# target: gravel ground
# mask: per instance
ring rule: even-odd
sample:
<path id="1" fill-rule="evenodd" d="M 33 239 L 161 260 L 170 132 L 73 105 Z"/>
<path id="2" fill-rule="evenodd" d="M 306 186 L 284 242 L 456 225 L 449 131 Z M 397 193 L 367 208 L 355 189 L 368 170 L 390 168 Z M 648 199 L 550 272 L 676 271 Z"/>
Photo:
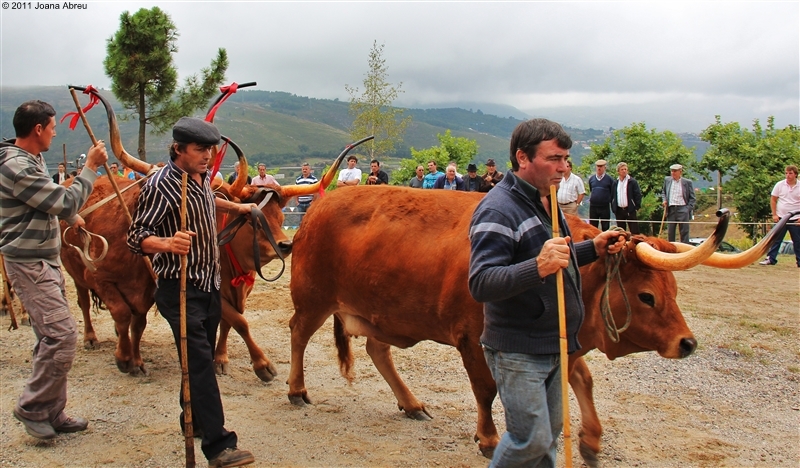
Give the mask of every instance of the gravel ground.
<path id="1" fill-rule="evenodd" d="M 798 321 L 800 314 L 800 274 L 791 262 L 784 260 L 775 267 L 752 266 L 732 271 L 700 267 L 676 274 L 680 287 L 678 301 L 700 344 L 696 353 L 685 360 L 666 360 L 651 352 L 610 361 L 595 350 L 586 357 L 595 379 L 595 402 L 604 428 L 602 466 L 729 466 L 798 467 L 800 424 Z M 435 416 L 431 422 L 413 422 L 398 411 L 392 393 L 364 353 L 363 339 L 354 340 L 357 379 L 351 387 L 338 373 L 330 321 L 314 336 L 306 354 L 306 383 L 315 404 L 301 409 L 289 405 L 285 381 L 289 368 L 289 320 L 292 310 L 286 275 L 275 284 L 259 283 L 249 301 L 247 314 L 255 339 L 277 366 L 280 376 L 270 384 L 261 383 L 252 372 L 246 348 L 239 337 L 230 338 L 230 373 L 219 378 L 228 427 L 240 435 L 240 446 L 254 451 L 258 466 L 425 466 L 486 467 L 472 439 L 476 418 L 475 403 L 457 351 L 450 347 L 424 342 L 408 350 L 395 350 L 396 366 L 409 386 Z M 8 332 L 8 317 L 0 317 L 0 466 L 38 467 L 69 466 L 182 467 L 184 444 L 177 426 L 180 372 L 168 325 L 152 313 L 141 349 L 150 373 L 145 378 L 119 374 L 113 361 L 113 323 L 106 311 L 92 317 L 102 346 L 94 351 L 81 348 L 70 376 L 68 412 L 90 418 L 90 429 L 84 433 L 63 435 L 46 443 L 29 437 L 10 413 L 29 373 L 33 335 L 28 327 Z M 502 407 L 496 400 L 494 417 L 500 431 L 504 429 Z M 571 412 L 574 429 L 578 427 L 578 408 L 573 400 Z M 574 466 L 581 466 L 580 457 L 574 449 Z M 197 443 L 198 466 L 205 464 Z"/>

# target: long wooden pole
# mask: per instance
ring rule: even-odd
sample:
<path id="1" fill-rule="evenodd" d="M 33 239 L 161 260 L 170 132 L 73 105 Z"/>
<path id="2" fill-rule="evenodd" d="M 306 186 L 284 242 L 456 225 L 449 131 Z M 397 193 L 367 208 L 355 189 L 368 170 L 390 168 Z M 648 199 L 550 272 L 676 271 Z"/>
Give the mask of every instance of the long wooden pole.
<path id="1" fill-rule="evenodd" d="M 108 178 L 116 194 L 123 211 L 126 217 L 128 224 L 132 224 L 132 217 L 127 206 L 126 205 L 116 181 L 112 175 L 110 168 L 106 161 L 103 165 Z M 91 140 L 93 145 L 97 145 L 98 141 L 95 136 L 82 109 L 76 92 L 74 88 L 70 88 L 70 92 L 77 109 L 78 113 Z M 145 262 L 154 281 L 157 281 L 158 278 L 154 271 L 149 257 L 142 257 Z"/>
<path id="2" fill-rule="evenodd" d="M 663 209 L 663 211 L 661 223 L 659 232 L 658 237 L 661 238 L 662 233 L 667 212 L 668 206 L 664 206 Z"/>
<path id="3" fill-rule="evenodd" d="M 0 255 L 0 272 L 2 272 L 3 290 L 5 299 L 7 304 L 7 308 L 9 312 L 11 323 L 10 321 L 9 331 L 18 329 L 18 326 L 14 309 L 10 289 L 10 284 L 5 270 L 4 259 L 1 253 Z"/>
<path id="4" fill-rule="evenodd" d="M 180 338 L 181 360 L 184 427 L 186 468 L 195 468 L 194 441 L 190 386 L 188 368 L 187 322 L 186 313 L 187 255 L 181 255 L 180 288 Z M 181 197 L 180 226 L 182 232 L 186 232 L 187 204 L 187 191 L 188 177 L 185 171 L 182 175 Z"/>
<path id="5" fill-rule="evenodd" d="M 572 446 L 570 426 L 569 397 L 568 348 L 564 290 L 563 270 L 559 269 L 556 273 L 558 302 L 561 382 L 563 423 L 564 451 L 565 467 L 572 468 Z M 553 238 L 560 237 L 559 226 L 559 219 L 556 186 L 550 185 L 551 211 L 551 216 L 553 231 Z"/>

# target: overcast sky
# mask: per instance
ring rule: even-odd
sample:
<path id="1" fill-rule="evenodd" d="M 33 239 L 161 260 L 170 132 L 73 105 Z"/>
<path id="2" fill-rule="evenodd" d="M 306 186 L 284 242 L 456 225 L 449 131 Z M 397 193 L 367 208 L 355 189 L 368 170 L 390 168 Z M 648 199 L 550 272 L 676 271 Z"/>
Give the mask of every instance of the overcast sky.
<path id="1" fill-rule="evenodd" d="M 109 88 L 110 82 L 103 70 L 107 39 L 118 29 L 120 13 L 158 6 L 170 15 L 180 34 L 175 62 L 182 78 L 208 66 L 218 47 L 227 48 L 230 61 L 226 81 L 258 81 L 258 89 L 315 97 L 348 99 L 344 84 L 361 86 L 373 40 L 383 43 L 391 83 L 402 82 L 402 106 L 430 106 L 461 101 L 508 104 L 534 116 L 556 108 L 575 107 L 585 113 L 613 109 L 626 113 L 627 122 L 645 120 L 649 125 L 681 131 L 702 129 L 720 112 L 723 119 L 749 125 L 752 119 L 775 115 L 778 125 L 798 124 L 800 108 L 800 2 L 672 2 L 511 2 L 365 2 L 264 3 L 258 2 L 87 2 L 85 10 L 60 9 L 56 10 L 12 10 L 4 0 L 0 12 L 0 86 L 87 84 Z"/>

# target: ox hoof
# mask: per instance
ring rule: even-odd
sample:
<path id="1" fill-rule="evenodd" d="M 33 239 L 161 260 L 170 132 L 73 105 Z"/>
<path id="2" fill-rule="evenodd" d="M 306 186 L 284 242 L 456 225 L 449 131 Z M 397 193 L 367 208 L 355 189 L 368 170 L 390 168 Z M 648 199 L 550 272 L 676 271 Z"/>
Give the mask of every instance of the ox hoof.
<path id="1" fill-rule="evenodd" d="M 271 382 L 278 374 L 277 370 L 271 362 L 266 368 L 258 369 L 254 369 L 254 371 L 259 378 L 260 379 L 265 382 Z"/>
<path id="2" fill-rule="evenodd" d="M 424 408 L 420 410 L 410 411 L 406 411 L 406 416 L 411 419 L 419 421 L 429 421 L 433 419 L 427 412 Z"/>
<path id="3" fill-rule="evenodd" d="M 132 370 L 129 373 L 129 375 L 134 377 L 145 376 L 145 377 L 149 375 L 149 374 L 143 365 L 139 366 L 134 366 Z"/>
<path id="4" fill-rule="evenodd" d="M 583 459 L 585 464 L 590 468 L 598 468 L 599 464 L 597 453 L 592 449 L 582 443 L 581 443 L 579 447 L 579 451 Z"/>
<path id="5" fill-rule="evenodd" d="M 132 362 L 133 361 L 126 361 L 116 360 L 116 364 L 118 368 L 119 371 L 123 373 L 130 373 L 134 371 L 135 367 Z"/>
<path id="6" fill-rule="evenodd" d="M 479 449 L 481 453 L 485 458 L 492 459 L 496 447 L 494 446 L 481 446 L 480 443 L 480 438 L 476 433 L 474 436 L 474 441 L 478 443 L 479 445 Z"/>
<path id="7" fill-rule="evenodd" d="M 99 349 L 99 342 L 96 340 L 86 340 L 88 341 L 84 341 L 84 349 L 89 350 L 95 350 Z"/>
<path id="8" fill-rule="evenodd" d="M 292 405 L 300 407 L 304 407 L 307 404 L 312 404 L 310 400 L 304 393 L 303 395 L 289 395 L 289 399 Z"/>
<path id="9" fill-rule="evenodd" d="M 214 363 L 214 367 L 216 375 L 227 375 L 228 373 L 229 367 L 229 363 Z"/>

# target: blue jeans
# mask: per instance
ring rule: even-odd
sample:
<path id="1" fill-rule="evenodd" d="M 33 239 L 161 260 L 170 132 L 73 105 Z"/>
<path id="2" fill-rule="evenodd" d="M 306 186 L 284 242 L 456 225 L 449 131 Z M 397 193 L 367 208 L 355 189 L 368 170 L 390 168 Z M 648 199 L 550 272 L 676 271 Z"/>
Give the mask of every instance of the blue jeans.
<path id="1" fill-rule="evenodd" d="M 800 226 L 786 224 L 781 231 L 777 233 L 776 239 L 768 253 L 768 257 L 771 263 L 776 264 L 777 262 L 777 256 L 781 245 L 787 231 L 788 231 L 792 240 L 797 264 L 800 267 Z"/>
<path id="2" fill-rule="evenodd" d="M 503 352 L 484 346 L 484 355 L 496 384 L 500 398 L 505 410 L 506 430 L 494 452 L 489 467 L 556 467 L 556 458 L 557 441 L 563 425 L 562 412 L 560 354 L 536 355 Z"/>

